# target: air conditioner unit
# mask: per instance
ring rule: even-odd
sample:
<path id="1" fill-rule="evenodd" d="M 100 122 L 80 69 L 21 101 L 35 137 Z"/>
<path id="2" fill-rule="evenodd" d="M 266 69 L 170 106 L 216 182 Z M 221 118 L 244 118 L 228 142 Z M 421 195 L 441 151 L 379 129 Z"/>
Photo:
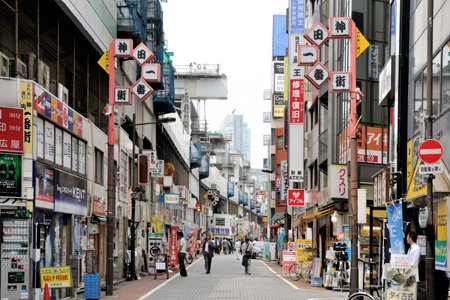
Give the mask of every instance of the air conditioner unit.
<path id="1" fill-rule="evenodd" d="M 16 59 L 14 58 L 10 58 L 10 77 L 25 78 L 27 78 L 27 66 L 22 60 L 18 59 L 16 65 Z"/>
<path id="2" fill-rule="evenodd" d="M 9 67 L 10 63 L 9 62 L 9 58 L 1 52 L 0 53 L 0 76 L 7 77 L 9 77 Z"/>
<path id="3" fill-rule="evenodd" d="M 48 65 L 46 64 L 41 60 L 39 60 L 38 67 L 37 81 L 38 83 L 39 84 L 46 89 L 49 90 L 50 86 L 50 69 Z"/>
<path id="4" fill-rule="evenodd" d="M 58 85 L 57 94 L 59 99 L 66 104 L 68 104 L 69 98 L 69 92 L 67 88 L 63 85 L 60 83 L 58 83 Z"/>
<path id="5" fill-rule="evenodd" d="M 27 53 L 21 55 L 21 60 L 26 64 L 27 68 L 27 72 L 26 79 L 30 79 L 31 80 L 36 81 L 36 55 L 33 53 Z"/>

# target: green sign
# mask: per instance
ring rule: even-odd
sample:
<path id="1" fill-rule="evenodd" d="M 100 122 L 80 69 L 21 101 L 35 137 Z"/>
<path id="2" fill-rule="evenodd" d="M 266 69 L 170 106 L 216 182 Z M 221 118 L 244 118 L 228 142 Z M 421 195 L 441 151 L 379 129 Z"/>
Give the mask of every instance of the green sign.
<path id="1" fill-rule="evenodd" d="M 435 243 L 435 263 L 436 269 L 446 269 L 447 265 L 447 241 L 441 240 L 436 240 Z"/>
<path id="2" fill-rule="evenodd" d="M 0 196 L 9 197 L 22 197 L 22 158 L 20 154 L 0 153 Z"/>

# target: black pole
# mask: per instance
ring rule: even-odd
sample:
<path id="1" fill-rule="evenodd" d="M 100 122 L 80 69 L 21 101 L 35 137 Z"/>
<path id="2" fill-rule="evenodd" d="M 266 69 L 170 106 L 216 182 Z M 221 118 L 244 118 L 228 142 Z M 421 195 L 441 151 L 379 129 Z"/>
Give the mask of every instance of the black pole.
<path id="1" fill-rule="evenodd" d="M 130 227 L 131 235 L 130 247 L 131 253 L 130 267 L 131 273 L 131 280 L 135 280 L 135 250 L 136 246 L 135 244 L 136 240 L 135 223 L 135 212 L 136 196 L 133 195 L 131 199 L 132 203 L 131 212 L 131 223 Z M 131 170 L 132 190 L 133 193 L 136 186 L 135 179 L 135 171 L 134 173 L 135 165 L 135 156 L 136 130 L 135 126 L 132 127 L 132 163 Z M 133 125 L 137 124 L 136 123 L 136 116 L 133 112 Z"/>
<path id="2" fill-rule="evenodd" d="M 434 209 L 433 204 L 433 182 L 434 174 L 429 174 L 427 182 L 427 193 L 426 200 L 429 213 L 427 224 L 427 229 L 426 257 L 425 261 L 426 271 L 426 293 L 427 299 L 435 299 L 434 278 L 435 265 L 434 250 L 435 244 L 434 240 L 435 234 L 433 222 Z M 433 0 L 428 0 L 427 17 L 428 20 L 427 33 L 427 98 L 426 135 L 426 139 L 433 139 L 433 115 L 433 105 L 432 101 L 433 95 L 433 68 L 432 64 L 433 56 Z"/>

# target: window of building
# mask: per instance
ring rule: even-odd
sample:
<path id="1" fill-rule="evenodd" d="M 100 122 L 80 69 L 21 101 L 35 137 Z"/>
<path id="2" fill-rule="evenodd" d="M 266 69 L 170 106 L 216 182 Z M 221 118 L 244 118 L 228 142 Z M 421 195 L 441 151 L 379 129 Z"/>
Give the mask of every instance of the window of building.
<path id="1" fill-rule="evenodd" d="M 280 135 L 282 136 L 277 136 L 277 149 L 283 149 L 284 145 L 284 136 Z"/>
<path id="2" fill-rule="evenodd" d="M 423 109 L 422 105 L 423 91 L 423 77 L 421 76 L 415 80 L 414 85 L 414 108 L 415 116 L 413 122 L 413 129 L 415 133 L 418 129 L 419 131 L 420 121 L 420 116 L 419 118 L 417 117 Z"/>
<path id="3" fill-rule="evenodd" d="M 95 182 L 99 184 L 103 185 L 103 152 L 98 149 L 95 149 Z"/>

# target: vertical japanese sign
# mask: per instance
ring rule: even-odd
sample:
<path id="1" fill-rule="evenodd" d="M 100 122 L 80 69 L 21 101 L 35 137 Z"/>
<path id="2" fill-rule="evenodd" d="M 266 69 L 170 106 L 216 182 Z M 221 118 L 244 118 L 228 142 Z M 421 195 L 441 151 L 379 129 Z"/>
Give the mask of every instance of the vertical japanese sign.
<path id="1" fill-rule="evenodd" d="M 23 148 L 24 154 L 32 154 L 32 130 L 33 124 L 32 120 L 33 102 L 33 97 L 34 93 L 33 88 L 33 84 L 29 82 L 24 82 L 20 81 L 20 92 L 19 103 L 24 112 L 23 135 Z"/>
<path id="2" fill-rule="evenodd" d="M 178 262 L 178 256 L 177 258 L 178 250 L 178 237 L 177 233 L 178 231 L 178 227 L 176 226 L 171 226 L 170 229 L 171 229 L 170 234 L 170 250 L 169 248 L 170 262 L 172 264 L 177 264 Z"/>
<path id="3" fill-rule="evenodd" d="M 305 27 L 305 0 L 289 0 L 289 26 L 288 47 L 289 89 L 288 96 L 289 108 L 288 112 L 289 124 L 286 125 L 287 129 L 288 150 L 289 180 L 300 183 L 303 179 L 304 159 L 304 138 L 303 140 L 304 131 L 304 67 L 298 65 L 298 45 L 303 44 L 304 40 L 303 35 Z"/>
<path id="4" fill-rule="evenodd" d="M 288 164 L 286 160 L 282 160 L 281 163 L 280 168 L 281 166 L 281 191 L 280 204 L 282 205 L 286 205 L 287 203 L 287 195 L 289 187 L 288 170 Z"/>
<path id="5" fill-rule="evenodd" d="M 0 156 L 0 196 L 11 197 L 22 197 L 22 157 L 20 154 L 16 154 L 2 153 Z"/>
<path id="6" fill-rule="evenodd" d="M 403 232 L 403 222 L 402 207 L 402 203 L 403 202 L 399 201 L 394 203 L 387 206 L 387 213 L 389 230 L 390 246 L 391 244 L 390 253 L 393 254 L 404 254 L 405 250 L 404 251 Z"/>
<path id="7" fill-rule="evenodd" d="M 435 244 L 435 268 L 439 270 L 447 271 L 448 262 L 447 259 L 447 220 L 448 200 L 437 202 L 437 232 Z"/>
<path id="8" fill-rule="evenodd" d="M 348 199 L 348 176 L 347 165 L 341 164 L 332 164 L 330 167 L 330 174 L 335 174 L 331 178 L 331 186 L 330 197 L 333 199 Z"/>

